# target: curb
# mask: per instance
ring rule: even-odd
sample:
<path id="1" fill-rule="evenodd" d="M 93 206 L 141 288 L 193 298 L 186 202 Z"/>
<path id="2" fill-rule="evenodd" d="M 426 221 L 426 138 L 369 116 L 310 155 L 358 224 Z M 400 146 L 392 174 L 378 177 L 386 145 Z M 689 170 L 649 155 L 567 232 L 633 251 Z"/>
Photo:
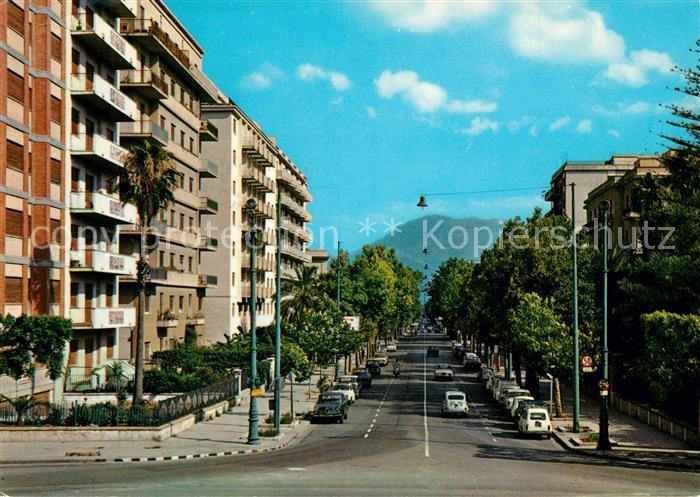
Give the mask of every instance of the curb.
<path id="1" fill-rule="evenodd" d="M 0 465 L 25 465 L 29 464 L 34 465 L 48 464 L 57 465 L 65 465 L 103 463 L 124 463 L 157 462 L 201 459 L 242 455 L 246 455 L 271 452 L 285 448 L 298 436 L 297 429 L 288 435 L 283 435 L 280 439 L 286 436 L 289 438 L 275 446 L 258 449 L 250 449 L 215 452 L 210 452 L 191 454 L 167 456 L 134 457 L 130 458 L 102 458 L 75 460 L 56 459 L 46 460 L 18 461 L 0 461 Z"/>
<path id="2" fill-rule="evenodd" d="M 690 470 L 700 470 L 700 462 L 696 464 L 684 464 L 680 462 L 666 461 L 658 461 L 623 455 L 612 451 L 606 451 L 602 452 L 594 449 L 584 449 L 572 446 L 558 433 L 555 431 L 551 434 L 563 448 L 569 451 L 577 454 L 595 458 L 613 460 L 660 467 Z M 630 452 L 628 449 L 626 452 Z"/>

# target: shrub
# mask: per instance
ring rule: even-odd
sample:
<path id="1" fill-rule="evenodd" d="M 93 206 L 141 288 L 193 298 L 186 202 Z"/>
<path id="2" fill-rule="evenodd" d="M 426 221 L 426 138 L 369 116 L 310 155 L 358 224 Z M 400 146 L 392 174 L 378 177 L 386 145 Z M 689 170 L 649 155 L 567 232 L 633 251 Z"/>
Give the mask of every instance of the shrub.
<path id="1" fill-rule="evenodd" d="M 259 436 L 264 437 L 273 437 L 278 435 L 280 431 L 274 428 L 266 428 L 259 431 Z"/>

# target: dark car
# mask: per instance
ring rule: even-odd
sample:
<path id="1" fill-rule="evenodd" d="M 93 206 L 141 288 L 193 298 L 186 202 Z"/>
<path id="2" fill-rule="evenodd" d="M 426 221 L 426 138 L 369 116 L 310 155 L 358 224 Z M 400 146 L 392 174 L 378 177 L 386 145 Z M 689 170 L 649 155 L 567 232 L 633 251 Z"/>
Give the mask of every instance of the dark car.
<path id="1" fill-rule="evenodd" d="M 453 354 L 458 360 L 462 360 L 464 357 L 467 351 L 467 349 L 464 345 L 460 344 L 461 345 L 456 346 L 453 352 Z"/>
<path id="2" fill-rule="evenodd" d="M 372 377 L 379 377 L 381 374 L 381 366 L 376 362 L 372 362 L 368 361 L 367 365 L 367 369 Z"/>
<path id="3" fill-rule="evenodd" d="M 346 396 L 339 392 L 328 392 L 320 394 L 311 416 L 311 422 L 315 422 L 324 419 L 332 419 L 342 424 L 347 417 L 350 404 Z"/>
<path id="4" fill-rule="evenodd" d="M 372 376 L 370 372 L 369 372 L 367 368 L 355 368 L 352 374 L 357 376 L 362 389 L 371 387 L 372 383 Z"/>
<path id="5" fill-rule="evenodd" d="M 437 346 L 429 346 L 427 349 L 427 356 L 430 357 L 438 357 L 439 355 L 439 350 Z"/>
<path id="6" fill-rule="evenodd" d="M 465 370 L 469 372 L 480 371 L 481 367 L 481 360 L 475 353 L 467 352 L 464 356 L 463 363 Z"/>

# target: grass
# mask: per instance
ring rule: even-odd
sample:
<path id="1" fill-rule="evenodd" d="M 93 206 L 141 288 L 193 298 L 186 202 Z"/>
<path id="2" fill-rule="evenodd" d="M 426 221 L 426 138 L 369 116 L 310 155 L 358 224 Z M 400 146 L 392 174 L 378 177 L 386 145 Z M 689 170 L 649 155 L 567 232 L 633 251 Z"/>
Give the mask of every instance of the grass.
<path id="1" fill-rule="evenodd" d="M 589 433 L 584 436 L 580 438 L 581 442 L 586 443 L 597 443 L 599 437 L 598 433 Z"/>
<path id="2" fill-rule="evenodd" d="M 259 431 L 259 436 L 264 437 L 274 437 L 278 435 L 279 435 L 279 430 L 276 429 L 272 427 L 270 428 L 266 428 Z"/>
<path id="3" fill-rule="evenodd" d="M 280 424 L 290 424 L 293 422 L 293 418 L 290 412 L 288 412 L 283 414 L 280 418 Z M 265 423 L 268 424 L 274 424 L 274 416 L 273 414 L 269 414 L 265 419 Z"/>

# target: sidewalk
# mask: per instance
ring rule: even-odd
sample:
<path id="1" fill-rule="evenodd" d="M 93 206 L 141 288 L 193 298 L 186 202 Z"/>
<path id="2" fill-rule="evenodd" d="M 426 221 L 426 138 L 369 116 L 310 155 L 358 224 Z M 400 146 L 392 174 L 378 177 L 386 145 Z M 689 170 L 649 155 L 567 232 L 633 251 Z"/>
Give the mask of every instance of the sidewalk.
<path id="1" fill-rule="evenodd" d="M 588 437 L 592 433 L 598 435 L 599 405 L 598 400 L 582 394 L 580 398 L 580 421 L 582 432 L 577 434 L 572 432 L 573 386 L 561 383 L 561 389 L 564 412 L 567 417 L 563 420 L 553 419 L 554 436 L 566 449 L 590 456 L 670 467 L 677 467 L 687 469 L 700 469 L 700 450 L 694 450 L 682 441 L 658 430 L 636 419 L 620 413 L 612 409 L 609 410 L 609 430 L 613 451 L 596 451 L 596 441 Z"/>
<path id="2" fill-rule="evenodd" d="M 7 442 L 0 445 L 0 465 L 11 464 L 54 464 L 104 462 L 136 462 L 159 461 L 224 456 L 272 451 L 285 447 L 295 438 L 304 433 L 308 428 L 308 421 L 297 421 L 292 425 L 281 425 L 281 433 L 275 437 L 260 437 L 261 444 L 247 446 L 248 427 L 249 389 L 242 392 L 240 405 L 209 421 L 197 423 L 189 430 L 163 441 L 83 442 Z M 318 394 L 316 387 L 318 376 L 318 371 L 311 378 L 311 397 L 308 382 L 294 384 L 294 412 L 298 418 L 312 409 Z M 260 431 L 273 425 L 265 425 L 265 419 L 270 412 L 267 400 L 275 398 L 272 391 L 257 399 Z M 281 394 L 281 414 L 290 412 L 290 386 L 288 382 Z M 324 370 L 324 374 L 332 374 L 332 370 Z"/>

